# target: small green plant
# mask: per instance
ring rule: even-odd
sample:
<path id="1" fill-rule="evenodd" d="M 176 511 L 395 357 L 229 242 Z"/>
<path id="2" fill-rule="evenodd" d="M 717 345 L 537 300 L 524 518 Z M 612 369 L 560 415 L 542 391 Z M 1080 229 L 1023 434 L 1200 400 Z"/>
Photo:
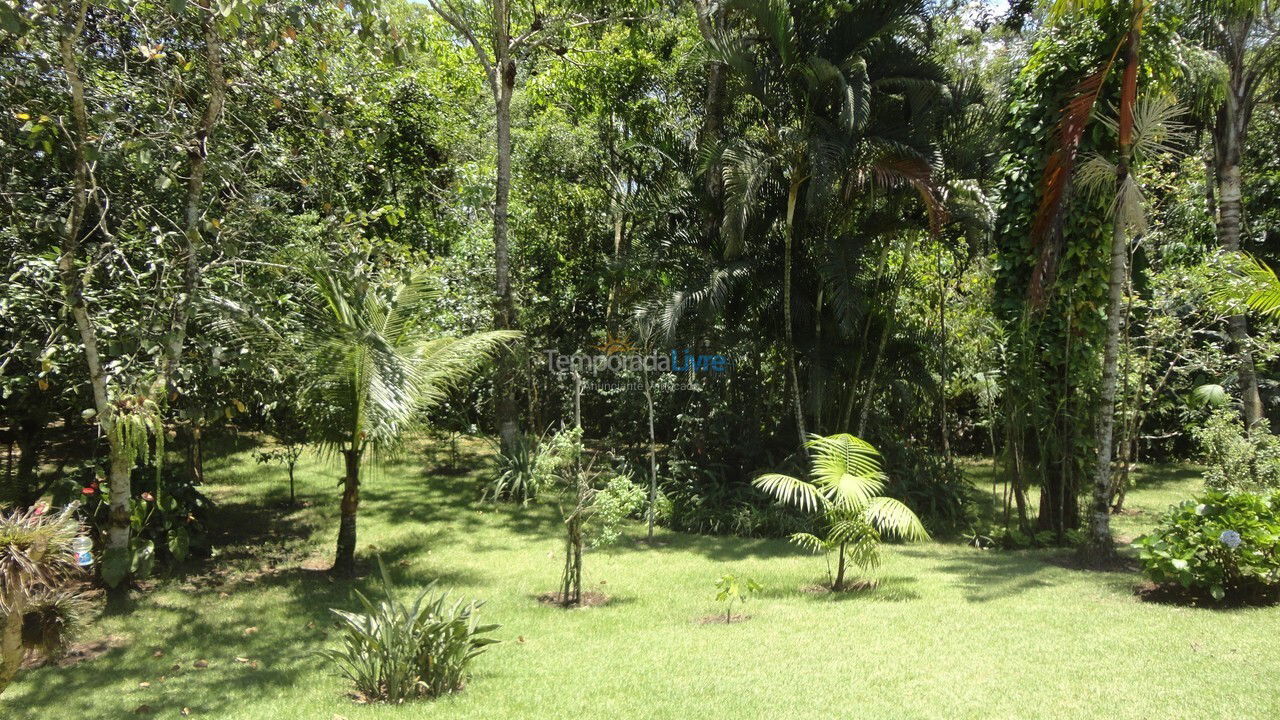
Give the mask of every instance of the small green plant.
<path id="1" fill-rule="evenodd" d="M 730 624 L 733 618 L 732 611 L 735 603 L 742 605 L 750 598 L 762 590 L 762 586 L 751 578 L 741 579 L 734 575 L 727 573 L 715 582 L 717 602 L 726 603 L 725 618 L 726 624 Z"/>
<path id="2" fill-rule="evenodd" d="M 30 509 L 0 514 L 0 694 L 12 683 L 27 650 L 33 650 L 47 657 L 55 657 L 64 651 L 81 622 L 87 604 L 79 592 L 70 587 L 70 580 L 77 569 L 73 559 L 72 542 L 80 531 L 71 507 L 54 514 L 47 513 L 42 504 Z"/>
<path id="3" fill-rule="evenodd" d="M 533 482 L 540 497 L 554 505 L 563 519 L 566 532 L 565 559 L 557 601 L 562 605 L 574 606 L 582 603 L 582 558 L 584 545 L 603 547 L 613 544 L 620 538 L 622 523 L 644 506 L 645 492 L 631 481 L 630 475 L 595 469 L 596 455 L 587 452 L 583 444 L 581 427 L 575 426 L 555 434 L 541 445 L 534 462 Z"/>
<path id="4" fill-rule="evenodd" d="M 1134 541 L 1147 576 L 1156 584 L 1177 586 L 1192 594 L 1208 594 L 1215 600 L 1233 599 L 1248 600 L 1272 596 L 1280 589 L 1280 493 L 1264 496 L 1251 493 L 1229 493 L 1211 491 L 1198 498 L 1172 507 L 1153 532 Z"/>
<path id="5" fill-rule="evenodd" d="M 483 493 L 485 499 L 496 502 L 511 501 L 526 504 L 537 495 L 539 477 L 536 466 L 543 443 L 542 439 L 529 435 L 520 435 L 512 446 L 505 451 L 499 448 L 495 454 L 496 460 L 496 476 Z"/>
<path id="6" fill-rule="evenodd" d="M 365 612 L 353 612 L 331 609 L 342 621 L 342 645 L 339 649 L 322 651 L 322 656 L 333 662 L 354 685 L 358 694 L 366 700 L 399 703 L 419 697 L 434 698 L 461 690 L 469 677 L 468 665 L 497 639 L 483 636 L 501 627 L 495 624 L 480 625 L 477 612 L 483 603 L 457 601 L 450 604 L 446 592 L 437 593 L 433 582 L 407 605 L 396 600 L 391 580 L 379 559 L 384 598 L 375 603 L 359 592 L 355 592 Z"/>
<path id="7" fill-rule="evenodd" d="M 752 481 L 755 486 L 772 495 L 781 503 L 793 504 L 821 518 L 820 534 L 796 532 L 790 540 L 814 552 L 837 553 L 838 568 L 832 583 L 833 591 L 844 590 L 846 564 L 849 560 L 864 571 L 878 566 L 883 533 L 909 540 L 923 540 L 929 537 L 921 522 L 912 510 L 896 499 L 876 495 L 885 488 L 885 478 L 880 466 L 878 452 L 867 442 L 848 434 L 838 434 L 828 437 L 813 436 L 807 445 L 812 454 L 811 481 L 778 474 L 763 474 Z"/>
<path id="8" fill-rule="evenodd" d="M 289 501 L 291 505 L 296 503 L 295 480 L 295 472 L 297 464 L 306 446 L 301 443 L 288 443 L 276 448 L 255 453 L 255 459 L 259 464 L 278 463 L 284 465 L 287 469 L 289 481 Z"/>

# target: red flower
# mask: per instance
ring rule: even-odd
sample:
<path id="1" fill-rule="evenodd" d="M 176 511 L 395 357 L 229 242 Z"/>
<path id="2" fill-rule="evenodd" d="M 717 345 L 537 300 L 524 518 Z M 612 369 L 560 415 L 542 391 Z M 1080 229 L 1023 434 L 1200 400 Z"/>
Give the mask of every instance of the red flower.
<path id="1" fill-rule="evenodd" d="M 153 502 L 155 498 L 151 493 L 147 492 L 141 493 L 141 498 L 145 501 L 149 502 Z"/>
<path id="2" fill-rule="evenodd" d="M 82 494 L 87 495 L 91 495 L 96 492 L 96 488 L 92 486 L 82 488 Z"/>

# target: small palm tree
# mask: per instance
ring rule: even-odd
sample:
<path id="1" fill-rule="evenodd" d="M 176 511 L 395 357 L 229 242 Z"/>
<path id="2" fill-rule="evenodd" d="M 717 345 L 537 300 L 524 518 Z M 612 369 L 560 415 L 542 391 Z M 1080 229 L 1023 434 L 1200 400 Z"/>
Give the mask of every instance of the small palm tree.
<path id="1" fill-rule="evenodd" d="M 756 478 L 752 484 L 774 496 L 779 502 L 795 505 L 808 512 L 820 513 L 823 523 L 822 534 L 798 533 L 791 537 L 792 541 L 813 551 L 838 552 L 838 569 L 832 588 L 837 591 L 843 590 L 847 561 L 851 560 L 863 571 L 871 569 L 879 565 L 879 548 L 884 534 L 911 541 L 928 539 L 928 533 L 912 510 L 898 500 L 878 495 L 884 488 L 885 477 L 880 466 L 878 452 L 867 442 L 848 434 L 838 434 L 827 437 L 812 436 L 808 443 L 812 466 L 810 481 L 779 474 L 766 474 Z"/>
<path id="2" fill-rule="evenodd" d="M 330 267 L 314 266 L 305 270 L 312 284 L 303 333 L 307 405 L 302 410 L 316 442 L 341 454 L 346 462 L 334 574 L 353 575 L 361 465 L 367 455 L 395 449 L 407 432 L 419 426 L 424 411 L 444 399 L 449 389 L 465 381 L 505 343 L 519 336 L 515 331 L 482 332 L 458 338 L 436 335 L 430 322 L 432 307 L 439 296 L 425 275 L 418 273 L 391 282 L 376 276 L 345 273 Z"/>

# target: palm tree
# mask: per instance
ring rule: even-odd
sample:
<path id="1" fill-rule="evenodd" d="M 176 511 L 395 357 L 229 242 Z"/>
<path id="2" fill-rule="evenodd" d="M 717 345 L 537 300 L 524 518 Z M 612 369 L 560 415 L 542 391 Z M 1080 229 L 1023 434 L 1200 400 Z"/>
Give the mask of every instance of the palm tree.
<path id="1" fill-rule="evenodd" d="M 907 40 L 920 13 L 920 2 L 861 2 L 830 12 L 781 0 L 733 0 L 727 10 L 740 21 L 738 31 L 710 31 L 710 53 L 730 69 L 758 114 L 758 127 L 720 150 L 711 166 L 723 167 L 725 210 L 722 230 L 727 258 L 741 256 L 751 226 L 763 214 L 765 232 L 780 231 L 783 240 L 781 297 L 785 361 L 799 445 L 806 446 L 806 420 L 797 364 L 793 314 L 793 263 L 806 226 L 821 216 L 824 208 L 849 208 L 854 195 L 870 186 L 912 185 L 920 195 L 935 227 L 941 211 L 932 186 L 928 134 L 916 119 L 943 90 L 943 73 Z"/>
<path id="2" fill-rule="evenodd" d="M 367 455 L 394 449 L 421 420 L 421 412 L 443 400 L 448 390 L 464 381 L 505 343 L 519 336 L 515 331 L 482 332 L 458 338 L 432 335 L 429 310 L 438 296 L 423 273 L 415 273 L 406 278 L 388 282 L 376 276 L 346 274 L 336 269 L 315 265 L 306 270 L 312 284 L 303 333 L 307 405 L 303 409 L 315 441 L 343 456 L 345 469 L 334 574 L 353 575 L 361 465 Z"/>
<path id="3" fill-rule="evenodd" d="M 756 478 L 752 483 L 785 504 L 792 504 L 806 511 L 821 515 L 823 525 L 822 534 L 798 533 L 791 537 L 793 542 L 816 551 L 838 551 L 838 570 L 832 586 L 835 591 L 843 590 L 847 559 L 865 571 L 879 565 L 879 548 L 883 535 L 889 535 L 912 541 L 929 539 L 928 533 L 914 512 L 899 500 L 878 495 L 884 489 L 885 477 L 878 460 L 879 454 L 870 444 L 849 434 L 838 434 L 827 437 L 813 436 L 807 444 L 811 451 L 812 481 L 779 474 L 765 474 Z"/>
<path id="4" fill-rule="evenodd" d="M 1241 159 L 1252 115 L 1263 94 L 1263 86 L 1280 68 L 1280 46 L 1275 26 L 1280 17 L 1280 6 L 1272 0 L 1197 0 L 1186 3 L 1187 27 L 1183 32 L 1215 56 L 1225 71 L 1221 90 L 1207 120 L 1212 140 L 1214 180 L 1210 189 L 1219 245 L 1225 252 L 1239 251 L 1244 222 L 1241 180 Z M 1248 340 L 1248 325 L 1244 315 L 1237 313 L 1227 319 L 1227 330 L 1236 351 L 1244 421 L 1251 426 L 1263 420 L 1263 409 L 1253 357 Z"/>

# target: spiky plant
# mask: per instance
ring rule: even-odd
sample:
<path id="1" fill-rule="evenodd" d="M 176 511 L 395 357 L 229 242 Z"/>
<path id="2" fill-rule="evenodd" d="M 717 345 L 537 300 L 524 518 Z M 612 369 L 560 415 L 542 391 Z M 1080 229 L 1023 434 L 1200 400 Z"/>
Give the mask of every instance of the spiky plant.
<path id="1" fill-rule="evenodd" d="M 413 602 L 407 604 L 397 600 L 392 582 L 380 559 L 379 567 L 384 597 L 376 602 L 355 590 L 364 613 L 330 609 L 341 621 L 341 647 L 322 651 L 321 656 L 334 663 L 365 699 L 397 703 L 423 696 L 433 698 L 461 690 L 469 677 L 468 667 L 471 661 L 498 640 L 485 636 L 500 627 L 495 624 L 479 624 L 477 611 L 483 603 L 455 601 L 450 604 L 447 593 L 436 591 L 434 582 L 422 591 Z"/>
<path id="2" fill-rule="evenodd" d="M 779 474 L 765 474 L 756 478 L 752 484 L 774 496 L 780 502 L 794 505 L 821 518 L 822 526 L 818 533 L 797 533 L 791 537 L 792 541 L 813 551 L 838 552 L 838 568 L 832 587 L 838 591 L 844 588 L 847 560 L 864 571 L 878 567 L 880 545 L 885 534 L 911 541 L 928 539 L 928 533 L 914 512 L 899 500 L 878 495 L 884 488 L 885 480 L 875 448 L 865 441 L 848 434 L 838 434 L 827 437 L 811 436 L 809 443 L 812 481 Z"/>
<path id="3" fill-rule="evenodd" d="M 48 656 L 55 656 L 66 647 L 84 609 L 84 604 L 77 593 L 64 587 L 74 569 L 72 542 L 79 530 L 70 507 L 56 514 L 47 514 L 37 507 L 0 514 L 0 694 L 13 681 L 27 649 L 31 649 Z"/>

